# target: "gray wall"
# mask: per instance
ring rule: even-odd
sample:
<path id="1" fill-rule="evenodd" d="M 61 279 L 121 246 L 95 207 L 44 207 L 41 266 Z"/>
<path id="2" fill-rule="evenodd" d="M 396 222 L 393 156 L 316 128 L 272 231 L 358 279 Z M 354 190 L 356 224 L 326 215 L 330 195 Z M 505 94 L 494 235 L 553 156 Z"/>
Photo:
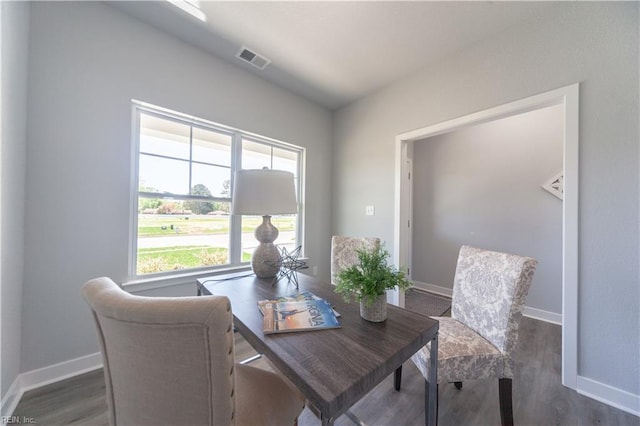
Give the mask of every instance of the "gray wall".
<path id="1" fill-rule="evenodd" d="M 1 322 L 0 362 L 1 368 L 0 387 L 0 399 L 5 398 L 7 391 L 20 372 L 21 319 L 23 280 L 25 173 L 27 105 L 26 101 L 27 87 L 27 63 L 29 16 L 29 3 L 1 2 L 1 39 L 2 43 L 1 120 L 1 178 L 0 183 L 1 209 L 0 213 L 1 221 L 1 270 L 0 279 Z"/>
<path id="2" fill-rule="evenodd" d="M 331 115 L 328 111 L 133 19 L 104 3 L 90 2 L 38 2 L 32 4 L 29 84 L 25 258 L 26 262 L 23 312 L 22 371 L 28 371 L 99 351 L 87 307 L 80 295 L 80 286 L 89 278 L 106 275 L 119 282 L 127 280 L 129 237 L 131 137 L 131 100 L 136 99 L 302 146 L 307 148 L 306 242 L 310 264 L 328 264 L 330 219 L 326 213 L 326 200 L 330 199 Z M 191 283 L 183 288 L 163 289 L 160 294 L 194 294 L 196 287 Z"/>
<path id="3" fill-rule="evenodd" d="M 462 129 L 415 142 L 413 154 L 413 215 L 412 280 L 452 289 L 458 251 L 462 244 L 535 257 L 539 262 L 527 300 L 527 306 L 558 314 L 562 314 L 562 201 L 540 186 L 563 169 L 563 107 L 559 105 Z"/>
<path id="4" fill-rule="evenodd" d="M 537 19 L 487 39 L 334 113 L 334 197 L 333 232 L 343 234 L 378 235 L 389 243 L 393 241 L 394 186 L 394 137 L 399 134 L 580 82 L 579 287 L 579 375 L 636 395 L 640 394 L 640 346 L 638 330 L 640 305 L 638 260 L 639 256 L 639 209 L 638 50 L 639 4 L 635 2 L 556 2 L 556 14 L 546 19 Z M 376 203 L 376 216 L 364 217 L 364 205 Z"/>

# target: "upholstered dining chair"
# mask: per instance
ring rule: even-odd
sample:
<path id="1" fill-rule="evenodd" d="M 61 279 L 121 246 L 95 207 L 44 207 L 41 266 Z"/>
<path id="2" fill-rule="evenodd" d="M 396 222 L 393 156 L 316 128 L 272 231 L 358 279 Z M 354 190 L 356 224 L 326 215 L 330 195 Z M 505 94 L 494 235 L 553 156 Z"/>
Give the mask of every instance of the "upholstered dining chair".
<path id="1" fill-rule="evenodd" d="M 144 297 L 129 294 L 110 279 L 102 277 L 89 281 L 82 287 L 82 293 L 92 310 L 103 358 L 109 421 L 113 425 L 294 425 L 304 406 L 304 398 L 274 373 L 248 366 L 236 364 L 234 358 L 234 342 L 231 305 L 227 297 L 220 296 L 178 297 Z"/>
<path id="2" fill-rule="evenodd" d="M 374 237 L 359 237 L 333 236 L 331 242 L 331 282 L 334 286 L 337 282 L 337 278 L 341 271 L 350 267 L 358 262 L 358 258 L 357 249 L 377 249 L 380 245 L 380 238 Z"/>
<path id="3" fill-rule="evenodd" d="M 458 257 L 453 287 L 451 317 L 433 317 L 439 321 L 438 356 L 438 383 L 453 382 L 457 389 L 461 389 L 463 381 L 475 379 L 497 378 L 499 382 L 499 402 L 502 425 L 513 425 L 512 392 L 512 381 L 515 365 L 514 359 L 518 337 L 518 330 L 524 304 L 537 263 L 533 258 L 463 246 Z M 425 346 L 413 356 L 412 360 L 425 378 L 429 377 L 430 359 L 430 346 Z"/>

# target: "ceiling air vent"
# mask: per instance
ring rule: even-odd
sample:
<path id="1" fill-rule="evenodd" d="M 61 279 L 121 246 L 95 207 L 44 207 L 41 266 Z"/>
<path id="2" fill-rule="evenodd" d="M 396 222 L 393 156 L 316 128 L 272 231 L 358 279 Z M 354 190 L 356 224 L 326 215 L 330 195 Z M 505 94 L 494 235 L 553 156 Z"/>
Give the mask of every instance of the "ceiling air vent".
<path id="1" fill-rule="evenodd" d="M 239 58 L 262 70 L 270 63 L 270 60 L 250 50 L 243 46 L 235 56 Z"/>

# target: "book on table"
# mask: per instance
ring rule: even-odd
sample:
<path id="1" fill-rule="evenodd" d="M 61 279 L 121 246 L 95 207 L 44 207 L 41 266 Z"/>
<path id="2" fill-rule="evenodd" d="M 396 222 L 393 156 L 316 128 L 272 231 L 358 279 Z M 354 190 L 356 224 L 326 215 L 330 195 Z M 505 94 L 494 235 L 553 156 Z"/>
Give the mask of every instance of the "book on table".
<path id="1" fill-rule="evenodd" d="M 258 307 L 260 311 L 264 314 L 264 305 L 268 303 L 291 301 L 314 300 L 324 300 L 316 295 L 309 291 L 305 291 L 287 296 L 280 297 L 275 299 L 263 300 L 258 301 Z M 337 311 L 333 310 L 335 316 L 339 318 L 341 316 Z"/>
<path id="2" fill-rule="evenodd" d="M 275 301 L 268 301 L 262 305 L 263 316 L 263 330 L 264 334 L 270 334 L 290 332 L 318 330 L 333 328 L 340 328 L 341 326 L 331 306 L 326 300 L 320 299 L 309 299 L 305 300 Z"/>

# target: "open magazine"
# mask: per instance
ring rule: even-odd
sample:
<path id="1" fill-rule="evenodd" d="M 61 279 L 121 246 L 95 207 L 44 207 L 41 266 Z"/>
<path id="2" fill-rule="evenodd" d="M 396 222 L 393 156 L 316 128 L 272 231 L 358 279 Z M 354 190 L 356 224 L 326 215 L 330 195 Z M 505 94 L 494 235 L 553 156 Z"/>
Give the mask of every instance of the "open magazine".
<path id="1" fill-rule="evenodd" d="M 341 326 L 331 306 L 326 300 L 320 299 L 309 299 L 305 300 L 281 301 L 269 301 L 263 304 L 261 308 L 264 315 L 263 320 L 263 330 L 265 334 L 269 334 L 300 331 L 318 330 L 332 328 L 338 328 Z"/>

